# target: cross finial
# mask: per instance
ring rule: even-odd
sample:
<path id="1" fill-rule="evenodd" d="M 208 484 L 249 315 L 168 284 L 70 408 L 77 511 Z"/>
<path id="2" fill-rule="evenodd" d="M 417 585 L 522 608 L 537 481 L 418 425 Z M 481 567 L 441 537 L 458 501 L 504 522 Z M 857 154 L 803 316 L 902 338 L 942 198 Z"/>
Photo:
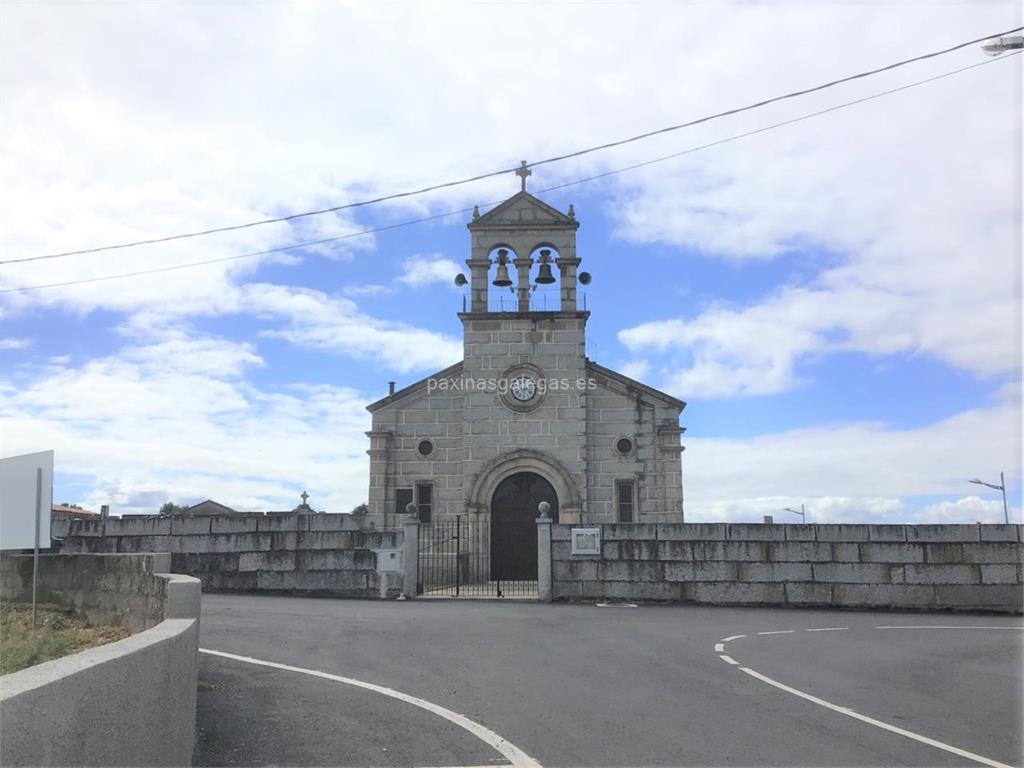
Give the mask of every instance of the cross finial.
<path id="1" fill-rule="evenodd" d="M 521 165 L 515 172 L 516 175 L 521 177 L 521 191 L 526 192 L 526 180 L 528 176 L 532 175 L 532 172 L 529 168 L 526 160 L 522 160 Z"/>
<path id="2" fill-rule="evenodd" d="M 304 490 L 300 496 L 302 499 L 304 507 L 305 506 L 307 505 L 307 501 L 309 497 L 309 494 Z"/>

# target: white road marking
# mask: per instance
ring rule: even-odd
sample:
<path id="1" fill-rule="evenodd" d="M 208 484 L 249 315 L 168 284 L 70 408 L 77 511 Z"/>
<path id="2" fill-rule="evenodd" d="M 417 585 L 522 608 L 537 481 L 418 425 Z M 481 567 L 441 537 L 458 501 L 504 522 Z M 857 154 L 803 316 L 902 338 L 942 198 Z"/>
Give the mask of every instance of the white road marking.
<path id="1" fill-rule="evenodd" d="M 733 665 L 739 666 L 739 663 L 729 656 L 724 654 L 720 654 L 720 658 L 730 664 Z"/>
<path id="2" fill-rule="evenodd" d="M 768 635 L 787 634 L 794 633 L 796 630 L 783 630 L 779 631 L 772 631 L 758 632 L 757 635 Z"/>
<path id="3" fill-rule="evenodd" d="M 744 633 L 739 635 L 736 635 L 724 638 L 722 640 L 723 643 L 731 642 L 731 641 L 747 637 Z"/>
<path id="4" fill-rule="evenodd" d="M 808 632 L 839 631 L 848 630 L 848 627 L 828 627 L 826 628 L 813 628 L 804 630 Z"/>
<path id="5" fill-rule="evenodd" d="M 989 630 L 1023 630 L 1024 626 L 972 626 L 950 625 L 917 625 L 897 626 L 893 625 L 891 626 L 876 626 L 875 629 L 966 629 Z"/>
<path id="6" fill-rule="evenodd" d="M 971 760 L 996 768 L 1011 768 L 1008 765 L 904 729 L 883 722 L 837 705 L 781 683 L 757 672 L 750 668 L 741 666 L 740 670 L 753 677 L 788 693 L 792 694 L 830 710 L 888 731 Z"/>
<path id="7" fill-rule="evenodd" d="M 510 742 L 484 726 L 462 715 L 429 701 L 382 686 L 355 679 L 318 671 L 229 653 L 200 647 L 199 652 L 261 666 L 313 676 L 369 690 L 413 705 L 445 719 L 466 730 L 500 753 L 516 768 L 541 768 L 540 763 Z"/>
<path id="8" fill-rule="evenodd" d="M 725 649 L 724 647 L 724 643 L 719 643 L 715 644 L 714 649 L 716 653 L 723 653 Z"/>

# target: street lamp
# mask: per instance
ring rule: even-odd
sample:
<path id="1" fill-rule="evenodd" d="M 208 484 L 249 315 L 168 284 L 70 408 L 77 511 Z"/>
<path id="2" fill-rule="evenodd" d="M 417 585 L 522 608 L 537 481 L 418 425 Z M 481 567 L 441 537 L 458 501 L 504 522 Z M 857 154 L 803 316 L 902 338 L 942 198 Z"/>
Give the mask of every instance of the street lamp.
<path id="1" fill-rule="evenodd" d="M 801 504 L 801 509 L 800 511 L 787 507 L 783 508 L 783 512 L 784 511 L 790 512 L 801 516 L 802 522 L 804 524 L 806 524 L 806 517 L 804 509 L 804 504 Z"/>
<path id="2" fill-rule="evenodd" d="M 989 56 L 997 56 L 1006 51 L 1020 49 L 1024 48 L 1024 37 L 1017 35 L 992 38 L 982 43 L 981 47 L 984 53 Z"/>
<path id="3" fill-rule="evenodd" d="M 985 486 L 1002 492 L 1002 496 L 1004 508 L 1004 520 L 1006 524 L 1009 524 L 1004 474 L 1001 470 L 1000 475 L 1000 479 L 1001 483 L 998 485 L 988 483 L 976 478 L 968 481 L 968 482 Z"/>

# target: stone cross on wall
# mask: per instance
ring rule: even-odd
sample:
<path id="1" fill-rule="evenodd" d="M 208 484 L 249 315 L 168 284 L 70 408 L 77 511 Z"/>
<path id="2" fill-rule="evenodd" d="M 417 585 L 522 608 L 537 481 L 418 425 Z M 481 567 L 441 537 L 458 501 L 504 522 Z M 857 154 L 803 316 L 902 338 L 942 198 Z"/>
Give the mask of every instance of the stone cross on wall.
<path id="1" fill-rule="evenodd" d="M 522 160 L 521 165 L 515 172 L 516 175 L 521 177 L 521 191 L 526 192 L 526 181 L 528 176 L 532 175 L 532 171 L 527 167 L 527 161 Z"/>
<path id="2" fill-rule="evenodd" d="M 307 503 L 308 497 L 309 499 L 309 494 L 304 490 L 302 494 L 300 494 L 301 499 L 302 497 L 303 506 L 308 506 Z"/>

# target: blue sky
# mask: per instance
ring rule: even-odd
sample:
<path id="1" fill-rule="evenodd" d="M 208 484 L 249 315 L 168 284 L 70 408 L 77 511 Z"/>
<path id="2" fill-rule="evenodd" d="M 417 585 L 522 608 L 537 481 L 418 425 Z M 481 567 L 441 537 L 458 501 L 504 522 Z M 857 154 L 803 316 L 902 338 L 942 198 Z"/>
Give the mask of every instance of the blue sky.
<path id="1" fill-rule="evenodd" d="M 687 400 L 683 461 L 687 519 L 756 520 L 803 502 L 817 520 L 970 522 L 1002 520 L 999 496 L 965 481 L 1007 474 L 1013 516 L 1020 520 L 1021 392 L 1021 59 L 1005 60 L 820 117 L 542 196 L 559 210 L 575 205 L 583 268 L 590 272 L 588 350 L 592 358 Z M 264 6 L 20 6 L 9 8 L 1 42 L 7 118 L 0 127 L 6 225 L 0 251 L 13 258 L 189 231 L 348 202 L 505 167 L 661 127 L 1021 24 L 1018 4 L 699 5 L 405 6 L 305 3 Z M 55 499 L 129 514 L 210 497 L 241 509 L 291 508 L 304 487 L 317 507 L 344 512 L 366 498 L 366 403 L 460 358 L 460 294 L 451 281 L 469 254 L 466 213 L 310 248 L 134 278 L 0 294 L 0 455 L 56 450 Z M 379 206 L 172 243 L 0 267 L 0 290 L 212 259 L 369 229 L 503 199 L 519 189 L 512 175 Z M 974 48 L 819 94 L 533 171 L 531 192 L 631 165 L 987 60 Z"/>

